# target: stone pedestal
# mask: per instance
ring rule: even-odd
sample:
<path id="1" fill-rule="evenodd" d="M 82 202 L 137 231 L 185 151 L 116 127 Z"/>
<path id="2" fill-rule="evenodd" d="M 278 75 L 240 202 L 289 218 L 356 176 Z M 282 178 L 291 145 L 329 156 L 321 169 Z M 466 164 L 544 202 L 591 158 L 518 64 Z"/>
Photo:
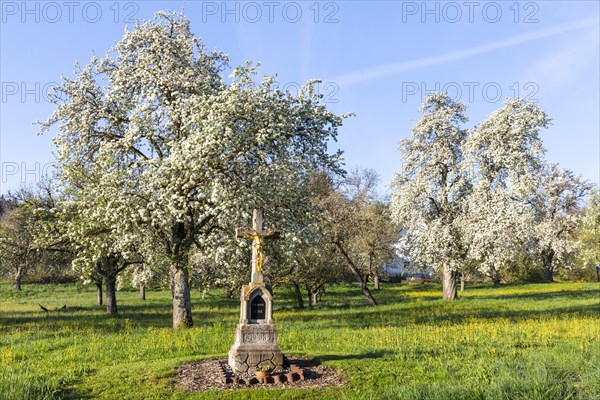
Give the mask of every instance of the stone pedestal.
<path id="1" fill-rule="evenodd" d="M 284 356 L 277 344 L 277 332 L 272 317 L 272 293 L 269 287 L 263 283 L 261 279 L 255 279 L 259 282 L 253 282 L 249 285 L 244 285 L 241 292 L 240 321 L 236 329 L 235 341 L 229 353 L 229 365 L 235 374 L 241 377 L 250 378 L 254 376 L 257 366 L 270 367 L 276 372 L 283 366 Z"/>

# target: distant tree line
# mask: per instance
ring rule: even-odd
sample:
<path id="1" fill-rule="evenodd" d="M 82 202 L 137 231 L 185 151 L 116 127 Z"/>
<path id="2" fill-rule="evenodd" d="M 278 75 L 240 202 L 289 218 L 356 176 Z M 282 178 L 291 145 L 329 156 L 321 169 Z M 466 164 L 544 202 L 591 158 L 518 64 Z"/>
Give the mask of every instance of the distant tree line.
<path id="1" fill-rule="evenodd" d="M 52 196 L 52 189 L 47 186 L 49 182 L 45 181 L 40 184 L 39 190 L 26 189 L 0 196 L 0 275 L 11 279 L 15 290 L 20 291 L 23 280 L 28 276 L 30 280 L 37 279 L 42 282 L 73 282 L 75 277 L 71 270 L 72 253 L 64 246 L 59 243 L 41 243 L 38 239 L 42 234 L 44 224 L 48 222 L 48 217 L 56 205 Z"/>

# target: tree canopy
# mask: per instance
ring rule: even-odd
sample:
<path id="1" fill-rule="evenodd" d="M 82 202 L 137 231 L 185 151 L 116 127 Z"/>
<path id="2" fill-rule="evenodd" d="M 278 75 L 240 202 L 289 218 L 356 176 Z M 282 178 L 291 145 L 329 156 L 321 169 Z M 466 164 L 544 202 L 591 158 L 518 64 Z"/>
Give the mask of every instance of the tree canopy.
<path id="1" fill-rule="evenodd" d="M 192 248 L 208 253 L 233 233 L 232 228 L 248 220 L 252 208 L 264 208 L 271 221 L 290 228 L 309 211 L 310 204 L 302 189 L 303 182 L 313 170 L 340 171 L 340 152 L 328 152 L 327 143 L 335 138 L 344 118 L 326 110 L 311 81 L 296 96 L 272 89 L 274 76 L 255 83 L 257 70 L 251 63 L 235 68 L 227 81 L 222 75 L 228 66 L 227 56 L 219 52 L 209 52 L 191 32 L 189 19 L 178 13 L 158 13 L 153 20 L 138 24 L 101 59 L 95 57 L 71 79 L 65 77 L 55 98 L 56 111 L 42 126 L 44 130 L 58 124 L 60 130 L 55 139 L 62 180 L 92 221 L 101 221 L 121 250 L 133 242 L 149 267 L 162 257 L 169 258 L 173 297 L 173 327 L 192 326 L 188 265 Z"/>

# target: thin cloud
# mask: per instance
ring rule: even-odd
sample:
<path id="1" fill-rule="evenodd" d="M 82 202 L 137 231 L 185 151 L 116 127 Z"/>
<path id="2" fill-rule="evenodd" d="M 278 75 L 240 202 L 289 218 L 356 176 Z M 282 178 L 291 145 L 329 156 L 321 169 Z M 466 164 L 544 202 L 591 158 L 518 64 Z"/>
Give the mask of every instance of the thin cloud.
<path id="1" fill-rule="evenodd" d="M 341 75 L 328 81 L 333 81 L 342 86 L 347 86 L 372 80 L 395 74 L 404 71 L 420 67 L 435 65 L 466 58 L 504 48 L 572 31 L 583 29 L 598 24 L 598 17 L 591 17 L 522 35 L 466 49 L 440 55 L 395 63 L 377 66 Z"/>
<path id="2" fill-rule="evenodd" d="M 598 44 L 600 39 L 596 30 L 590 30 L 585 32 L 574 40 L 565 41 L 543 57 L 530 66 L 523 74 L 521 81 L 535 81 L 539 83 L 543 83 L 544 91 L 551 90 L 559 91 L 568 88 L 573 88 L 573 83 L 580 82 L 584 88 L 591 77 L 585 75 L 586 68 L 592 68 L 594 60 L 597 60 L 598 54 Z"/>

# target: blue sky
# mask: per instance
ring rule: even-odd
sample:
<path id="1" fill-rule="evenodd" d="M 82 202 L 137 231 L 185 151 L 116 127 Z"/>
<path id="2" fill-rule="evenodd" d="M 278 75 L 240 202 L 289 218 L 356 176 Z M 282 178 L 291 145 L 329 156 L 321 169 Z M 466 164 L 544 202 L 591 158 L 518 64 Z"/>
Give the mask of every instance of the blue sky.
<path id="1" fill-rule="evenodd" d="M 101 56 L 122 37 L 125 27 L 137 19 L 149 19 L 158 10 L 183 10 L 191 21 L 193 32 L 203 40 L 208 49 L 218 49 L 230 55 L 232 66 L 249 60 L 260 63 L 263 74 L 277 74 L 281 87 L 293 90 L 308 79 L 318 78 L 323 81 L 320 88 L 330 109 L 338 113 L 356 112 L 341 129 L 338 146 L 344 150 L 347 168 L 364 167 L 375 169 L 382 175 L 382 191 L 400 165 L 397 142 L 409 135 L 423 96 L 429 91 L 446 89 L 454 97 L 467 105 L 471 126 L 502 105 L 505 98 L 519 95 L 536 101 L 553 119 L 553 125 L 542 134 L 548 159 L 596 183 L 600 182 L 600 3 L 596 1 L 493 1 L 489 2 L 353 1 L 258 1 L 254 2 L 190 1 L 67 1 L 45 2 L 1 1 L 0 52 L 1 81 L 0 146 L 0 194 L 33 183 L 52 166 L 51 135 L 38 136 L 34 121 L 46 119 L 52 113 L 52 105 L 46 101 L 45 91 L 63 75 L 72 75 L 76 60 L 85 65 L 94 54 Z"/>

